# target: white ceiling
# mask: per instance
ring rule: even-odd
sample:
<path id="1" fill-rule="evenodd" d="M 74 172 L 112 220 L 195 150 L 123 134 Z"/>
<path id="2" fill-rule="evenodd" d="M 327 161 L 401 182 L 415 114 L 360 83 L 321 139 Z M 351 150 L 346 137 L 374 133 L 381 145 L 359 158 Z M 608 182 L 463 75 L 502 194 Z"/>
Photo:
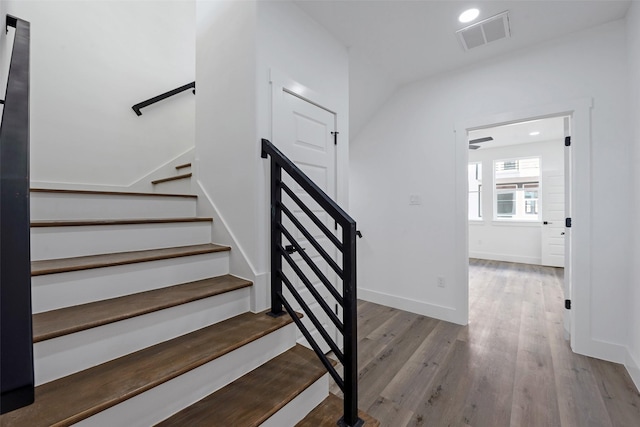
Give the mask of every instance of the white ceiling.
<path id="1" fill-rule="evenodd" d="M 624 17 L 632 0 L 585 0 L 502 1 L 480 0 L 471 1 L 445 0 L 378 0 L 295 0 L 297 4 L 351 50 L 367 57 L 372 64 L 382 69 L 399 85 L 522 48 L 603 23 Z M 472 6 L 480 9 L 480 15 L 476 22 L 509 9 L 512 36 L 464 53 L 454 32 L 470 24 L 461 24 L 457 18 L 461 12 Z"/>
<path id="2" fill-rule="evenodd" d="M 478 144 L 482 149 L 493 148 L 512 145 L 557 140 L 563 141 L 564 137 L 564 117 L 553 117 L 544 119 L 534 120 L 470 131 L 468 137 L 469 141 L 470 140 L 492 136 L 494 140 Z M 534 132 L 538 132 L 538 135 L 530 135 Z"/>
<path id="3" fill-rule="evenodd" d="M 470 0 L 292 0 L 303 10 L 328 30 L 335 38 L 348 47 L 350 60 L 350 134 L 353 138 L 400 85 L 493 58 L 601 24 L 623 18 L 632 0 L 514 0 L 510 1 Z M 480 15 L 476 22 L 507 10 L 510 14 L 511 38 L 500 40 L 465 52 L 460 45 L 455 32 L 467 25 L 458 22 L 458 14 L 470 7 L 480 8 Z"/>

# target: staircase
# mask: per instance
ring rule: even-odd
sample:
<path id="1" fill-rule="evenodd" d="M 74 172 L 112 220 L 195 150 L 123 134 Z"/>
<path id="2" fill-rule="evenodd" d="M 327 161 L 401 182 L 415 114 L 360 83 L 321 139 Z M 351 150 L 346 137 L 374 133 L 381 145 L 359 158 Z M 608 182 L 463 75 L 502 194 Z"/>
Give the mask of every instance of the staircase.
<path id="1" fill-rule="evenodd" d="M 153 180 L 151 182 L 153 186 L 154 192 L 172 193 L 176 193 L 190 192 L 191 188 L 192 166 L 192 162 L 188 162 L 177 165 L 173 168 L 175 172 L 167 176 Z"/>
<path id="2" fill-rule="evenodd" d="M 0 416 L 0 426 L 64 426 L 73 424 L 96 426 L 243 426 L 334 425 L 341 414 L 330 408 L 333 396 L 320 405 L 328 396 L 328 374 L 313 352 L 296 344 L 295 328 L 289 315 L 276 318 L 249 311 L 251 282 L 229 274 L 229 248 L 211 243 L 212 218 L 197 218 L 195 195 L 31 189 L 31 220 L 33 325 L 36 390 L 36 403 Z M 313 409 L 317 418 L 305 418 Z"/>

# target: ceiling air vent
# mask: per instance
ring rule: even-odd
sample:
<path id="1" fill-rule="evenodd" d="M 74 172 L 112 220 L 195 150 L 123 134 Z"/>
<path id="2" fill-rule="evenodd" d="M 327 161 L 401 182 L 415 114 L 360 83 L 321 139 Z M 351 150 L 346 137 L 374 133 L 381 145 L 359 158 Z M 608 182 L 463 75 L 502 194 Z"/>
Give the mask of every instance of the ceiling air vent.
<path id="1" fill-rule="evenodd" d="M 456 32 L 463 48 L 466 51 L 489 43 L 501 39 L 511 37 L 510 30 L 508 10 L 494 16 L 461 29 Z"/>

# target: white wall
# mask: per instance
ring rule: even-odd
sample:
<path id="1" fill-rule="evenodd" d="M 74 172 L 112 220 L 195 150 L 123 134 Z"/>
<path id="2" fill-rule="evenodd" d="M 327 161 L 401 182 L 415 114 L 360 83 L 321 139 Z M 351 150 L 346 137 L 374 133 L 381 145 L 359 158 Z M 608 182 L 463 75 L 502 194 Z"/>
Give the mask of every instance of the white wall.
<path id="1" fill-rule="evenodd" d="M 465 324 L 467 318 L 466 233 L 466 194 L 457 190 L 457 180 L 466 179 L 466 172 L 456 176 L 457 161 L 466 169 L 466 155 L 457 155 L 454 131 L 457 123 L 512 111 L 522 111 L 584 98 L 593 98 L 590 154 L 592 159 L 590 180 L 592 208 L 590 237 L 591 264 L 575 266 L 590 274 L 592 286 L 585 303 L 590 305 L 589 341 L 612 349 L 613 358 L 619 359 L 621 345 L 627 337 L 626 297 L 629 266 L 627 233 L 620 232 L 619 224 L 629 223 L 629 161 L 627 107 L 627 66 L 624 22 L 614 22 L 452 73 L 402 87 L 353 142 L 351 149 L 351 206 L 365 236 L 360 243 L 359 276 L 360 296 Z M 409 206 L 409 193 L 422 196 L 423 205 Z M 446 289 L 436 287 L 436 276 L 443 276 L 447 282 Z M 578 186 L 575 197 L 582 197 Z M 582 143 L 589 144 L 588 136 Z"/>
<path id="2" fill-rule="evenodd" d="M 630 97 L 630 106 L 629 115 L 632 126 L 632 140 L 633 156 L 630 156 L 632 169 L 634 174 L 632 183 L 633 205 L 631 218 L 633 219 L 632 226 L 633 246 L 630 258 L 635 261 L 631 265 L 631 280 L 629 280 L 628 299 L 629 326 L 628 345 L 629 352 L 627 356 L 626 365 L 633 378 L 637 388 L 640 389 L 640 265 L 637 261 L 640 257 L 640 194 L 637 189 L 640 188 L 640 138 L 640 83 L 640 4 L 634 1 L 627 15 L 627 49 L 629 57 Z"/>
<path id="3" fill-rule="evenodd" d="M 330 103 L 337 110 L 340 139 L 348 140 L 348 60 L 346 50 L 321 27 L 292 3 L 278 1 L 210 2 L 202 0 L 197 3 L 198 28 L 197 55 L 198 94 L 196 122 L 196 147 L 197 167 L 200 184 L 211 199 L 234 240 L 234 250 L 241 250 L 250 265 L 255 282 L 254 309 L 259 310 L 266 306 L 267 287 L 269 222 L 268 198 L 268 161 L 260 159 L 260 138 L 271 138 L 271 97 L 270 70 L 274 70 L 307 87 L 324 102 Z M 348 193 L 347 181 L 348 144 L 344 143 L 339 146 L 339 179 L 343 183 L 338 190 L 338 198 L 345 203 Z"/>
<path id="4" fill-rule="evenodd" d="M 10 47 L 7 35 L 4 31 L 0 31 L 0 93 L 1 99 L 5 99 L 6 80 L 8 72 L 9 62 L 10 58 L 9 55 Z M 6 21 L 7 5 L 3 0 L 0 4 L 0 23 L 3 29 Z M 0 106 L 0 111 L 2 111 L 3 106 Z"/>
<path id="5" fill-rule="evenodd" d="M 483 220 L 469 220 L 469 256 L 475 258 L 534 264 L 541 264 L 542 217 L 539 221 L 528 223 L 493 220 L 493 189 L 493 160 L 529 157 L 540 157 L 542 172 L 553 171 L 564 171 L 564 140 L 558 140 L 493 148 L 483 148 L 469 152 L 469 162 L 482 162 L 483 186 L 482 198 Z"/>
<path id="6" fill-rule="evenodd" d="M 194 1 L 115 1 L 101 0 L 88 2 L 70 1 L 9 1 L 6 5 L 8 12 L 31 22 L 31 178 L 33 183 L 63 183 L 126 186 L 193 146 L 195 97 L 189 92 L 143 110 L 143 115 L 138 118 L 131 109 L 132 105 L 194 80 L 195 57 Z"/>
<path id="7" fill-rule="evenodd" d="M 349 83 L 350 111 L 350 130 L 351 138 L 355 138 L 367 123 L 392 95 L 397 88 L 397 84 L 385 72 L 375 65 L 364 55 L 355 50 L 349 50 L 349 72 L 350 76 Z"/>
<path id="8" fill-rule="evenodd" d="M 256 2 L 216 1 L 198 0 L 196 4 L 197 27 L 196 54 L 196 76 L 197 80 L 195 166 L 199 186 L 215 208 L 214 241 L 232 246 L 230 264 L 231 272 L 254 281 L 257 270 L 255 266 L 258 254 L 255 238 L 257 231 L 257 171 L 260 166 L 256 140 L 256 38 Z M 203 213 L 200 205 L 198 214 Z"/>

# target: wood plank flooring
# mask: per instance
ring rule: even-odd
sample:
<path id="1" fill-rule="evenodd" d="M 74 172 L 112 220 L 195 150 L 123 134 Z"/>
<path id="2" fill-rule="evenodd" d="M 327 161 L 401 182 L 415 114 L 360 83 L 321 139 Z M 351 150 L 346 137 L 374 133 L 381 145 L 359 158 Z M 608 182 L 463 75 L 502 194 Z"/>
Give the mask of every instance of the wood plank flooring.
<path id="1" fill-rule="evenodd" d="M 342 399 L 331 393 L 320 405 L 315 408 L 302 420 L 294 427 L 333 427 L 337 425 L 336 420 L 340 419 L 344 413 L 344 403 Z M 379 422 L 360 410 L 359 412 L 359 416 L 364 422 L 363 427 L 378 427 L 380 426 Z"/>
<path id="2" fill-rule="evenodd" d="M 359 301 L 359 407 L 380 421 L 381 426 L 478 427 L 585 427 L 640 427 L 640 396 L 623 366 L 574 354 L 563 336 L 562 316 L 563 312 L 562 269 L 529 265 L 471 259 L 470 264 L 470 324 L 464 327 L 363 301 Z M 331 391 L 339 395 L 339 389 L 333 384 Z"/>

